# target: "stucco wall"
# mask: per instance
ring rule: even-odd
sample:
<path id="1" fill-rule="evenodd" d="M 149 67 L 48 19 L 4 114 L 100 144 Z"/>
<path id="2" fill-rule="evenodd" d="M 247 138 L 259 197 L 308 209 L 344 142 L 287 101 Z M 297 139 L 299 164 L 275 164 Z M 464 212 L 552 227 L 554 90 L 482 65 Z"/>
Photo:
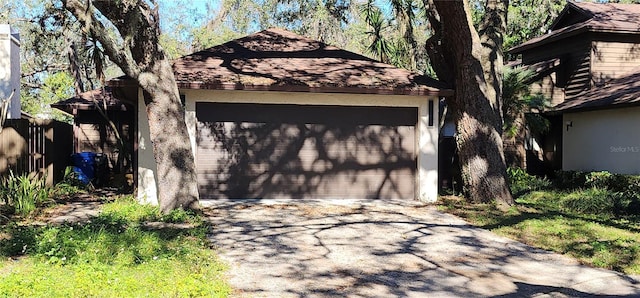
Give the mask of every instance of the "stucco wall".
<path id="1" fill-rule="evenodd" d="M 186 97 L 185 110 L 185 119 L 189 133 L 191 146 L 195 153 L 196 145 L 196 125 L 195 102 L 255 103 L 268 104 L 337 105 L 403 107 L 418 107 L 418 116 L 416 146 L 418 157 L 418 169 L 416 177 L 416 193 L 419 200 L 433 202 L 437 200 L 438 130 L 438 103 L 437 98 L 429 98 L 421 96 L 404 96 L 322 93 L 280 92 L 234 91 L 209 90 L 179 90 Z M 153 176 L 154 170 L 147 161 L 153 161 L 152 149 L 147 150 L 139 149 L 139 185 L 138 196 L 147 200 L 156 198 L 156 185 L 147 183 Z M 148 139 L 149 132 L 147 123 L 139 123 L 139 142 Z M 429 122 L 429 100 L 433 101 L 433 119 Z M 145 109 L 140 109 L 139 121 L 147 121 Z M 141 98 L 140 99 L 141 107 L 145 107 Z"/>
<path id="2" fill-rule="evenodd" d="M 609 171 L 613 173 L 630 174 L 640 174 L 640 106 L 639 107 L 625 108 L 563 114 L 563 170 L 598 171 Z"/>

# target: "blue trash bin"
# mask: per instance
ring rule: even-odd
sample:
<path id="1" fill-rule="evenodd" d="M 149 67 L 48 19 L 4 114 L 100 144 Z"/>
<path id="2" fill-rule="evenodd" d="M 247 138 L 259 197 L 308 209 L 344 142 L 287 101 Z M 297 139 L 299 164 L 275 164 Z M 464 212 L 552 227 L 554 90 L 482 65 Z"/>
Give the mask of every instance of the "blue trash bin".
<path id="1" fill-rule="evenodd" d="M 95 165 L 96 153 L 90 152 L 80 152 L 82 153 L 72 154 L 72 161 L 74 166 L 74 170 L 78 175 L 79 180 L 85 184 L 88 184 L 95 176 Z"/>

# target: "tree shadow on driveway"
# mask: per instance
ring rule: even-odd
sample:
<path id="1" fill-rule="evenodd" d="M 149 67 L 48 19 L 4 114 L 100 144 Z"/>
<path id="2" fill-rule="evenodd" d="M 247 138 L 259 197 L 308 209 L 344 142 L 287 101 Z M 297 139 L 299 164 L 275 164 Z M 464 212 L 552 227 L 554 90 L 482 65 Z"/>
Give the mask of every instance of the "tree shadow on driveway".
<path id="1" fill-rule="evenodd" d="M 432 206 L 423 206 L 396 201 L 360 201 L 333 203 L 329 201 L 308 201 L 222 200 L 207 202 L 211 207 L 204 210 L 212 226 L 210 238 L 222 258 L 230 264 L 229 281 L 236 290 L 235 296 L 246 297 L 440 297 L 498 296 L 505 297 L 528 297 L 544 294 L 563 297 L 640 296 L 640 287 L 636 279 L 615 272 L 586 267 L 569 258 L 527 246 L 472 226 L 457 217 L 439 212 Z"/>

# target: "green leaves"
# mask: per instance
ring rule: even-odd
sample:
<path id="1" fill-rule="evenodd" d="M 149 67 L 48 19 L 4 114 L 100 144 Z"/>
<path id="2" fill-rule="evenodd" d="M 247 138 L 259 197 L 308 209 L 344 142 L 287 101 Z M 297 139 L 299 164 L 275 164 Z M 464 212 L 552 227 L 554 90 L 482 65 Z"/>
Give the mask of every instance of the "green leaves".
<path id="1" fill-rule="evenodd" d="M 536 74 L 533 71 L 520 68 L 515 68 L 505 67 L 503 75 L 503 104 L 504 130 L 507 135 L 511 137 L 518 135 L 516 130 L 521 129 L 521 124 L 514 121 L 524 118 L 526 126 L 535 134 L 546 132 L 549 128 L 549 121 L 538 113 L 550 107 L 549 99 L 540 93 L 531 94 L 531 85 L 533 77 Z"/>
<path id="2" fill-rule="evenodd" d="M 4 178 L 0 187 L 0 200 L 6 204 L 14 207 L 17 213 L 24 216 L 28 215 L 36 209 L 36 207 L 41 205 L 48 201 L 51 188 L 46 185 L 46 177 L 31 177 L 27 174 L 16 176 L 12 171 L 8 176 Z"/>

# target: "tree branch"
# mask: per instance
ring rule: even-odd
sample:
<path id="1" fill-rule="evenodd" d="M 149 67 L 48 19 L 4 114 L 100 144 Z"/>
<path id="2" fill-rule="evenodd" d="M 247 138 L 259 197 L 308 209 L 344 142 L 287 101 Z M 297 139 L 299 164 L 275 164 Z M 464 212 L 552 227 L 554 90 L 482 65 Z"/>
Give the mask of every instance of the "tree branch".
<path id="1" fill-rule="evenodd" d="M 75 17 L 83 26 L 84 30 L 89 32 L 101 43 L 111 60 L 121 68 L 125 74 L 131 77 L 137 77 L 141 70 L 137 67 L 137 63 L 133 59 L 131 53 L 126 47 L 119 46 L 117 41 L 113 38 L 103 23 L 98 20 L 95 15 L 91 0 L 87 1 L 88 5 L 86 7 L 80 0 L 62 0 L 66 9 L 72 13 Z"/>
<path id="2" fill-rule="evenodd" d="M 425 49 L 430 60 L 430 63 L 434 70 L 439 80 L 451 86 L 454 84 L 454 76 L 451 68 L 447 62 L 452 60 L 447 59 L 447 55 L 443 46 L 442 47 L 443 38 L 442 25 L 439 14 L 438 14 L 433 0 L 422 0 L 425 8 L 425 14 L 432 31 L 432 36 L 427 39 L 425 43 Z"/>
<path id="3" fill-rule="evenodd" d="M 42 72 L 51 71 L 57 71 L 64 70 L 68 67 L 67 66 L 66 64 L 48 64 L 43 67 L 39 69 L 35 69 L 29 72 L 23 73 L 21 75 L 22 78 L 30 77 Z"/>

